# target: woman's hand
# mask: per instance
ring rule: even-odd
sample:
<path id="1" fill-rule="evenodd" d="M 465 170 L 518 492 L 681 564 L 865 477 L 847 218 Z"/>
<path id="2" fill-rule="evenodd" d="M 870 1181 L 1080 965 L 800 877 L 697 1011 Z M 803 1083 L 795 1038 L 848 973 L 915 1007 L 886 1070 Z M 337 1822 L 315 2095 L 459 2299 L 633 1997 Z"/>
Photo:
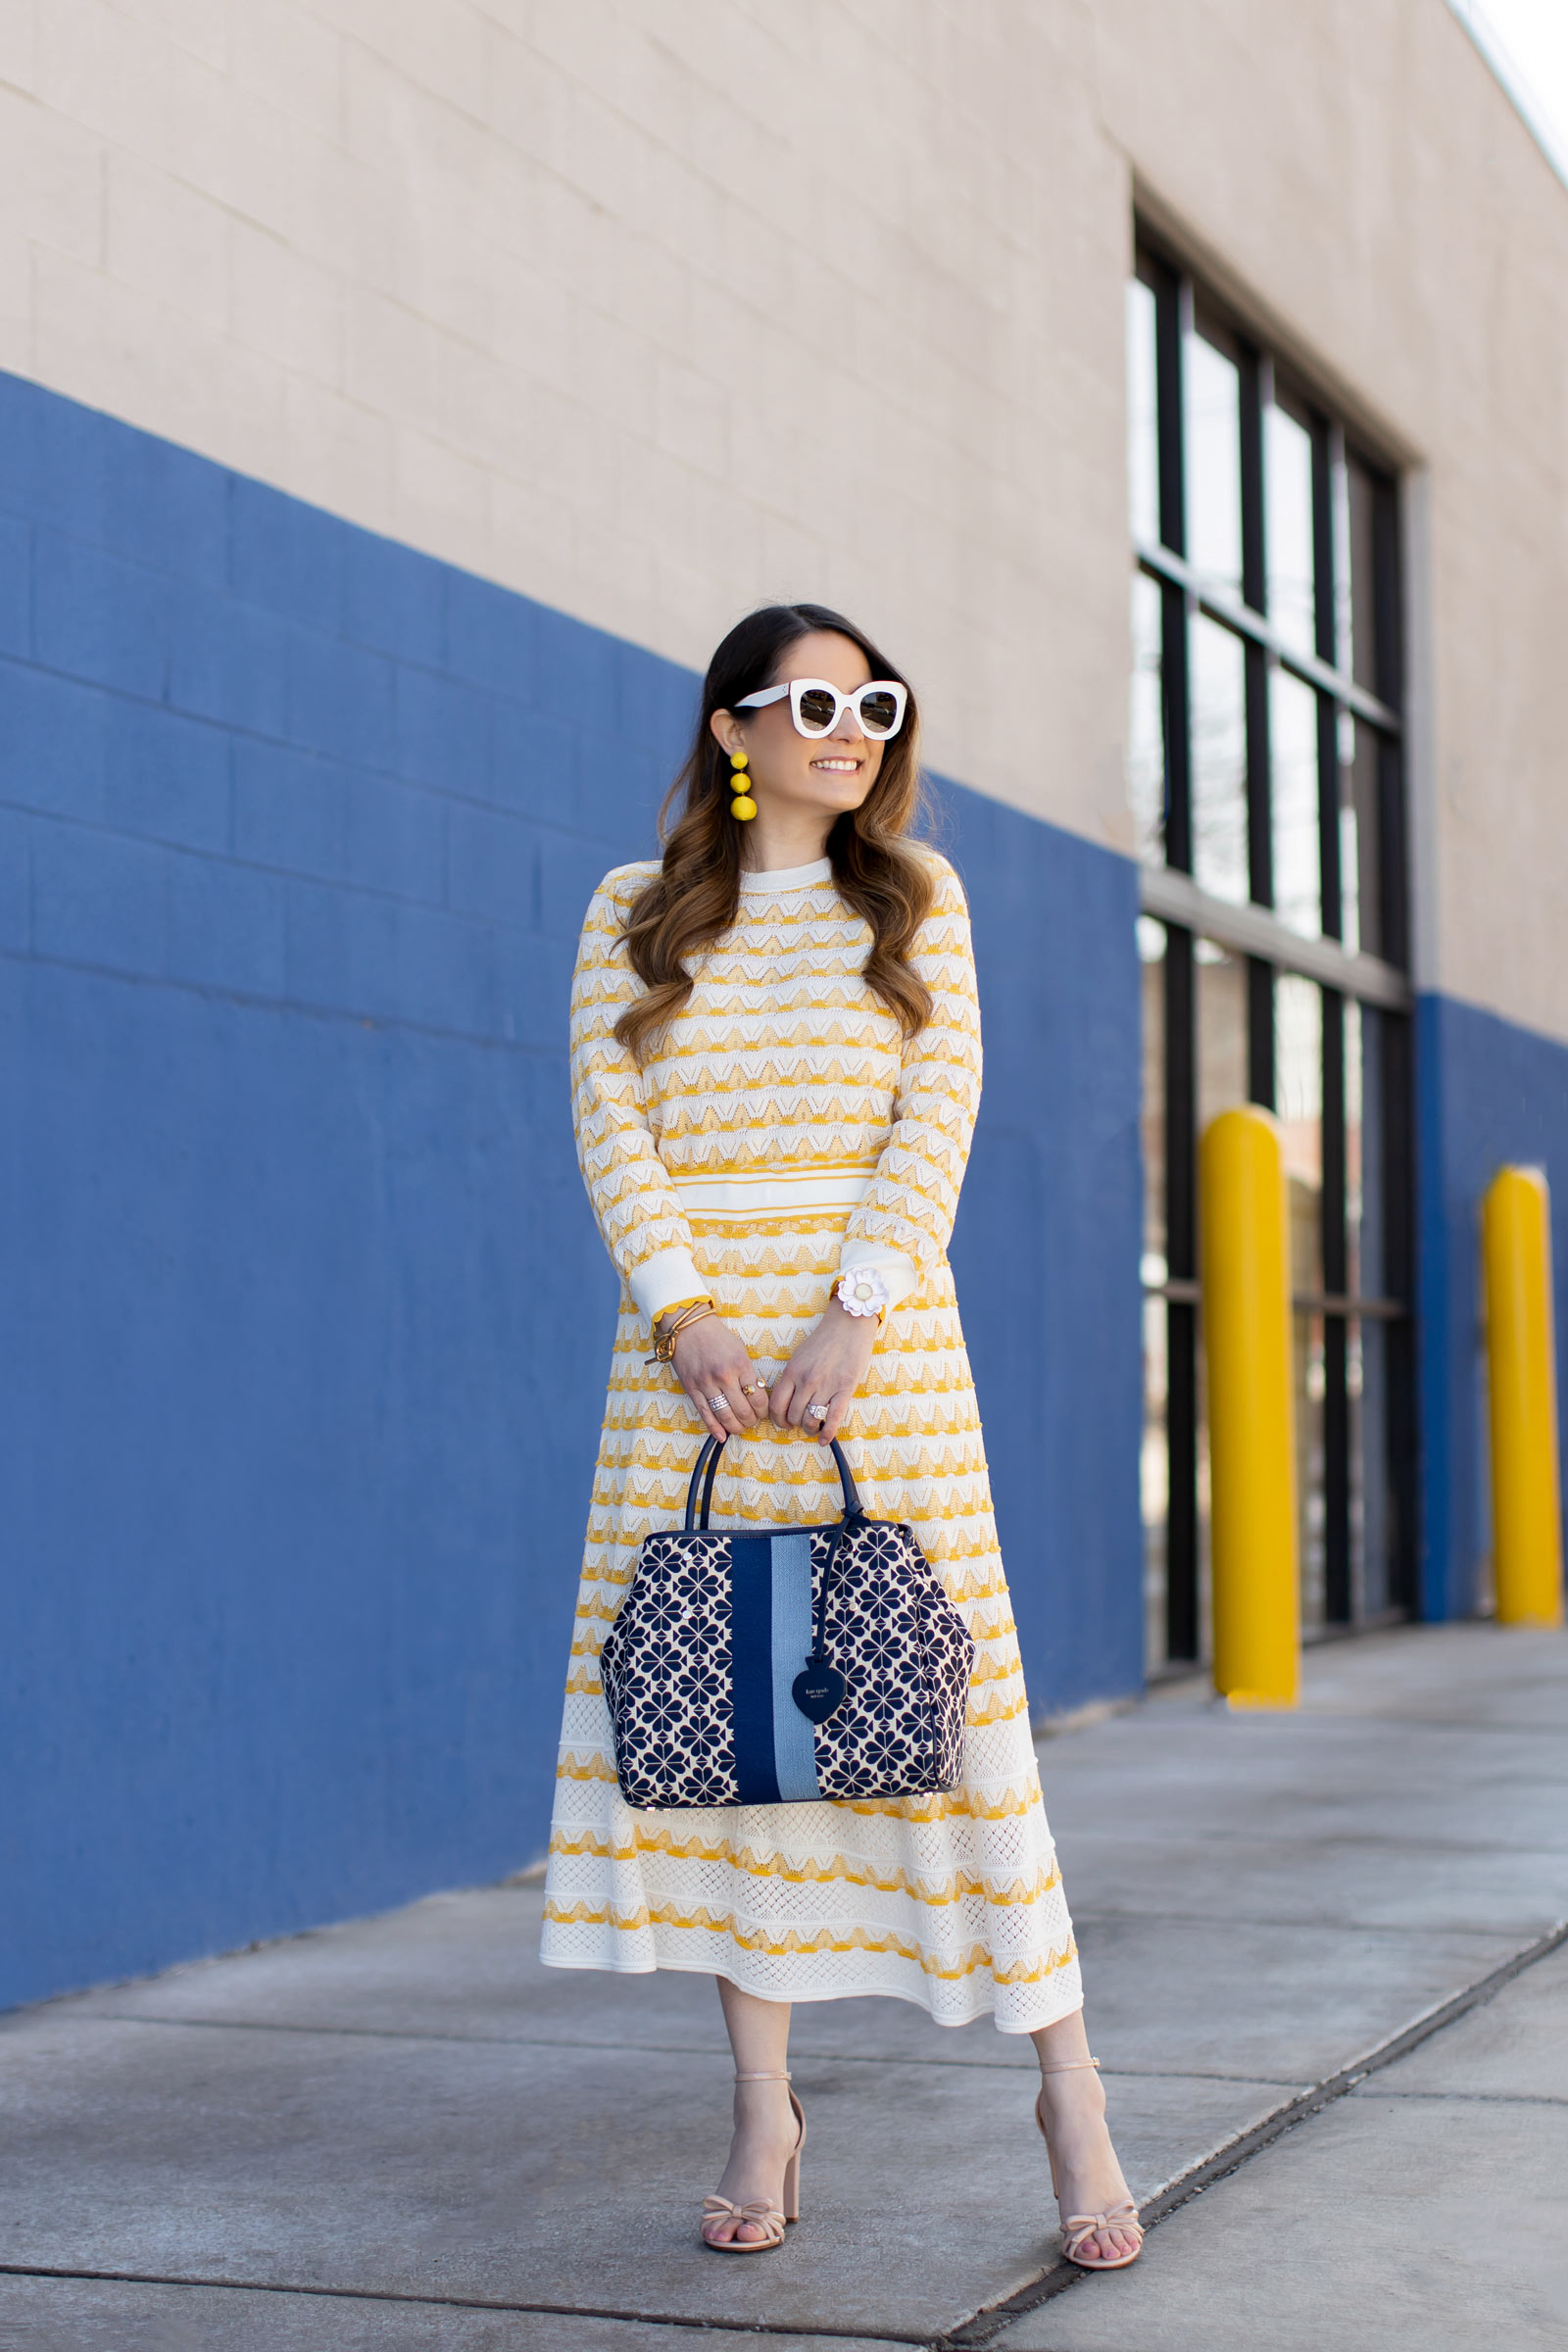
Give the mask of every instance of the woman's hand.
<path id="1" fill-rule="evenodd" d="M 754 1424 L 767 1413 L 768 1396 L 745 1347 L 721 1315 L 715 1312 L 688 1324 L 674 1340 L 673 1369 L 710 1434 L 722 1439 Z"/>
<path id="2" fill-rule="evenodd" d="M 849 1315 L 832 1299 L 814 1329 L 801 1343 L 772 1386 L 768 1406 L 775 1423 L 790 1425 L 825 1442 L 836 1436 L 855 1395 L 868 1371 L 879 1331 L 876 1317 Z M 808 1410 L 812 1404 L 828 1406 L 825 1418 L 816 1418 Z"/>

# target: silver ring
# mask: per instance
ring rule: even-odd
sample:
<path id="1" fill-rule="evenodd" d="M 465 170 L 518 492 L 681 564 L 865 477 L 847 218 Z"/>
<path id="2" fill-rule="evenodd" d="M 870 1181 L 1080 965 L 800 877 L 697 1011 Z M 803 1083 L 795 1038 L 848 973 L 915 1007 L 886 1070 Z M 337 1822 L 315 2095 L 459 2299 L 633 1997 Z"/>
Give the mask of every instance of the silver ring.
<path id="1" fill-rule="evenodd" d="M 824 1422 L 828 1416 L 831 1408 L 829 1404 L 813 1404 L 808 1407 L 808 1413 L 809 1417 L 819 1422 Z"/>
<path id="2" fill-rule="evenodd" d="M 722 1395 L 709 1396 L 708 1401 L 711 1409 L 718 1411 L 729 1409 L 729 1400 Z"/>

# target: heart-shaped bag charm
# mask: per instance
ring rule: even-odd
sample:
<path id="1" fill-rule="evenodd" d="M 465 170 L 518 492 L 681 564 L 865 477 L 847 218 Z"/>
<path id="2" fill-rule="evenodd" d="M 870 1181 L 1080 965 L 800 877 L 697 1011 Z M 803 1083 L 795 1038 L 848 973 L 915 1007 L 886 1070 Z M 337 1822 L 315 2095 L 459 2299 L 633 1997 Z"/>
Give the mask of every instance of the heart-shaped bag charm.
<path id="1" fill-rule="evenodd" d="M 795 1678 L 792 1688 L 793 1702 L 811 1722 L 819 1724 L 829 1718 L 843 1701 L 847 1690 L 846 1678 L 825 1660 L 814 1656 L 808 1659 L 805 1670 Z"/>

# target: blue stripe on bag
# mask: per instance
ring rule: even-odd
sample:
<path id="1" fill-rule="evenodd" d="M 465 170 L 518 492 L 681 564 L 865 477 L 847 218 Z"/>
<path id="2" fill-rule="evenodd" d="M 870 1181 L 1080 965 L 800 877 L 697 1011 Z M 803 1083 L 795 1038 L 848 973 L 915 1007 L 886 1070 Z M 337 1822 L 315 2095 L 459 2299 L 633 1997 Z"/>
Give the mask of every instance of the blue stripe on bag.
<path id="1" fill-rule="evenodd" d="M 774 1760 L 773 1712 L 771 1538 L 763 1535 L 733 1535 L 730 1540 L 731 1598 L 731 1651 L 734 1751 L 739 1803 L 769 1804 L 781 1801 Z"/>
<path id="2" fill-rule="evenodd" d="M 793 1683 L 804 1667 L 812 1642 L 810 1543 L 808 1533 L 793 1531 L 771 1537 L 772 1627 L 772 1718 L 775 1772 L 782 1801 L 817 1800 L 820 1796 L 814 1754 L 814 1725 L 794 1703 Z"/>
<path id="3" fill-rule="evenodd" d="M 731 1633 L 734 1745 L 739 1802 L 749 1804 L 816 1800 L 820 1795 L 815 1766 L 813 1725 L 794 1704 L 792 1687 L 811 1646 L 811 1583 L 809 1536 L 801 1530 L 731 1537 Z"/>

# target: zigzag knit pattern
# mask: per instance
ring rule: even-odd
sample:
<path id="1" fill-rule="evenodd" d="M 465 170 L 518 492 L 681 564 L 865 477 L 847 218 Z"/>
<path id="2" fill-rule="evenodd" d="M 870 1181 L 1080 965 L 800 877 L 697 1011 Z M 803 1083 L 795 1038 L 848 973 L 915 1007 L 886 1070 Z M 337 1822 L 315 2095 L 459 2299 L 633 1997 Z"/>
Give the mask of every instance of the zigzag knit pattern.
<path id="1" fill-rule="evenodd" d="M 929 1024 L 910 1041 L 862 980 L 870 931 L 839 899 L 825 867 L 791 887 L 744 890 L 737 922 L 694 966 L 694 994 L 643 1068 L 612 1038 L 614 1018 L 640 989 L 621 942 L 627 912 L 654 866 L 619 867 L 599 888 L 585 922 L 572 999 L 572 1077 L 579 1157 L 598 1221 L 625 1285 L 664 1252 L 683 1253 L 770 1380 L 821 1314 L 846 1246 L 882 1256 L 902 1290 L 842 1433 L 870 1514 L 910 1524 L 976 1640 L 962 1780 L 951 1793 L 892 1802 L 801 1803 L 682 1813 L 633 1812 L 620 1798 L 597 1658 L 649 1531 L 679 1524 L 702 1425 L 668 1370 L 648 1364 L 649 1320 L 624 1289 L 613 1348 L 568 1674 L 550 1857 L 543 1956 L 549 1964 L 643 1973 L 662 1966 L 719 1974 L 772 2000 L 893 1993 L 955 2025 L 990 2011 L 1003 2031 L 1032 2032 L 1081 2004 L 1076 1946 L 1041 1797 L 1012 1615 L 997 1542 L 981 1428 L 946 1253 L 982 1078 L 979 1014 L 966 905 L 953 868 L 932 853 L 935 898 L 909 958 L 933 994 Z M 734 1527 L 820 1523 L 838 1515 L 838 1491 L 825 1450 L 770 1426 L 727 1445 L 714 1496 L 713 1524 Z"/>

